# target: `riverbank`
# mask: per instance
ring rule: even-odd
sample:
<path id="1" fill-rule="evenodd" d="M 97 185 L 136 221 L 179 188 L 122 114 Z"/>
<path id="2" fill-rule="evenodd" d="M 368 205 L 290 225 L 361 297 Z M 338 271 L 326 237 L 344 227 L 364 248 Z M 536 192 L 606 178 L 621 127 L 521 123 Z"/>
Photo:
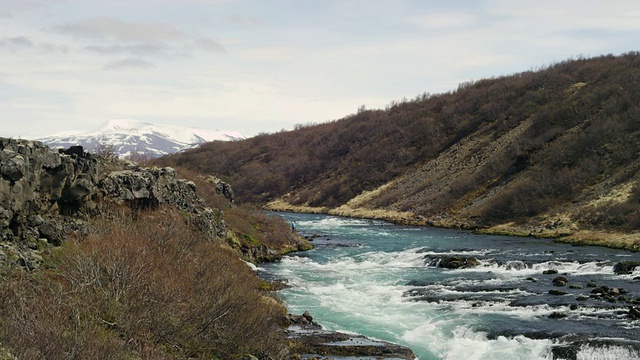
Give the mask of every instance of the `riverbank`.
<path id="1" fill-rule="evenodd" d="M 543 220 L 538 223 L 518 224 L 512 222 L 488 227 L 480 227 L 476 224 L 450 216 L 436 216 L 430 218 L 408 212 L 379 209 L 356 208 L 344 205 L 337 208 L 300 206 L 293 205 L 281 200 L 275 200 L 264 206 L 265 210 L 287 212 L 334 215 L 344 217 L 383 220 L 397 225 L 427 226 L 452 229 L 464 229 L 471 230 L 478 234 L 544 238 L 551 238 L 558 242 L 566 243 L 583 246 L 601 246 L 610 248 L 627 250 L 635 252 L 640 251 L 640 232 L 625 233 L 583 229 L 572 223 L 549 219 Z"/>

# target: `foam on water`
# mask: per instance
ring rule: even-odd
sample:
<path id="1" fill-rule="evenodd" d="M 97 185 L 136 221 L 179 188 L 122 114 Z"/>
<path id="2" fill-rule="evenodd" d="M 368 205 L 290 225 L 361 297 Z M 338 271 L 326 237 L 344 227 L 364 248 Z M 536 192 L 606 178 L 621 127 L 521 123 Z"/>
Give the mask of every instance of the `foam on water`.
<path id="1" fill-rule="evenodd" d="M 489 359 L 493 360 L 538 359 L 551 359 L 551 354 L 550 349 L 553 342 L 547 339 L 539 340 L 535 340 L 522 336 L 518 336 L 511 338 L 500 336 L 495 339 L 488 339 L 486 332 L 478 332 L 466 326 L 460 326 L 453 330 L 453 338 L 445 344 L 445 348 L 443 353 L 441 353 L 443 359 L 459 359 L 472 360 Z"/>
<path id="2" fill-rule="evenodd" d="M 498 251 L 493 249 L 456 249 L 445 251 L 440 251 L 428 250 L 424 248 L 420 249 L 414 249 L 419 253 L 424 256 L 485 256 L 493 252 Z"/>
<path id="3" fill-rule="evenodd" d="M 521 247 L 491 242 L 482 238 L 471 239 L 454 232 L 424 234 L 420 229 L 392 227 L 382 222 L 295 214 L 295 218 L 301 231 L 308 227 L 310 233 L 319 233 L 342 241 L 363 243 L 362 247 L 333 248 L 327 247 L 295 256 L 285 257 L 277 264 L 265 265 L 266 270 L 277 277 L 287 279 L 292 287 L 281 293 L 291 312 L 301 313 L 307 310 L 328 330 L 347 330 L 383 340 L 400 343 L 411 347 L 421 360 L 434 359 L 552 359 L 552 347 L 563 343 L 556 339 L 532 339 L 522 335 L 509 336 L 512 323 L 525 330 L 516 334 L 535 332 L 537 324 L 550 321 L 547 316 L 555 312 L 567 313 L 567 318 L 547 326 L 552 330 L 572 322 L 586 321 L 604 327 L 621 323 L 625 315 L 617 315 L 615 308 L 591 307 L 586 303 L 573 310 L 563 300 L 553 304 L 539 303 L 523 306 L 512 306 L 512 300 L 541 295 L 538 286 L 551 286 L 552 275 L 545 279 L 542 274 L 544 270 L 556 270 L 561 274 L 569 274 L 571 281 L 599 279 L 620 281 L 640 275 L 640 268 L 630 275 L 618 276 L 613 273 L 613 262 L 599 252 L 596 257 L 581 248 L 573 249 L 566 245 L 553 244 L 555 250 L 547 252 L 545 246 L 536 245 L 535 240 L 517 239 Z M 637 354 L 622 346 L 597 347 L 584 345 L 578 352 L 578 359 L 634 359 Z M 428 258 L 438 256 L 473 256 L 480 260 L 480 267 L 452 270 L 427 266 Z M 442 298 L 440 302 L 418 301 L 420 296 Z M 628 321 L 623 326 L 632 329 L 640 324 Z M 532 276 L 541 280 L 536 284 L 525 279 Z M 532 251 L 528 252 L 528 242 L 532 243 Z M 570 334 L 571 328 L 559 329 Z M 586 253 L 578 257 L 575 252 Z"/>
<path id="4" fill-rule="evenodd" d="M 452 271 L 463 273 L 476 272 L 490 272 L 496 274 L 508 276 L 514 275 L 521 276 L 527 276 L 539 274 L 546 270 L 555 270 L 560 273 L 574 275 L 588 275 L 592 274 L 605 275 L 614 275 L 613 269 L 613 265 L 609 264 L 604 264 L 600 262 L 589 262 L 583 263 L 575 262 L 547 261 L 539 263 L 527 264 L 522 262 L 514 261 L 500 264 L 490 259 L 488 260 L 480 260 L 480 266 L 471 268 L 457 269 Z"/>
<path id="5" fill-rule="evenodd" d="M 577 355 L 577 360 L 636 360 L 640 359 L 640 352 L 627 348 L 619 346 L 601 346 L 595 347 L 587 345 L 582 345 Z"/>

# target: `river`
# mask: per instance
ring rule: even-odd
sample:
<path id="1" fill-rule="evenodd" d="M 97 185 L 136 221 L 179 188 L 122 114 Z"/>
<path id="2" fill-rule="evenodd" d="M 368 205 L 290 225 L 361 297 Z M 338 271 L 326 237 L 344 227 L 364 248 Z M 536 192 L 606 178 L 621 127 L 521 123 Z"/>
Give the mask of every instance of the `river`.
<path id="1" fill-rule="evenodd" d="M 292 312 L 299 314 L 308 310 L 321 325 L 327 329 L 353 332 L 411 347 L 420 359 L 589 359 L 640 359 L 640 320 L 631 320 L 628 310 L 640 296 L 640 267 L 630 274 L 615 275 L 614 265 L 622 261 L 640 261 L 640 254 L 599 247 L 578 247 L 542 239 L 479 235 L 456 230 L 392 225 L 386 222 L 318 215 L 281 213 L 289 222 L 294 220 L 301 235 L 313 238 L 314 250 L 290 255 L 275 263 L 261 265 L 258 272 L 265 278 L 286 280 L 290 287 L 278 293 Z M 438 260 L 448 256 L 478 259 L 479 266 L 457 269 L 438 268 Z M 555 286 L 553 282 L 559 275 L 567 279 L 567 285 Z M 593 294 L 596 288 L 605 290 L 603 294 Z M 549 294 L 550 289 L 556 291 L 558 295 Z"/>

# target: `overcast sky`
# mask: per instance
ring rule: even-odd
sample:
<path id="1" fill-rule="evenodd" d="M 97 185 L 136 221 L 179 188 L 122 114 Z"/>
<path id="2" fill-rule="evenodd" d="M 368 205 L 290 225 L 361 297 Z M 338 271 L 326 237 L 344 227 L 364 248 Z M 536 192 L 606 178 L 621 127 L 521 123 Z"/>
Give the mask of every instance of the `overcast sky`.
<path id="1" fill-rule="evenodd" d="M 640 50 L 640 1 L 546 0 L 471 1 L 387 0 L 0 0 L 0 136 L 38 137 L 69 130 L 91 130 L 110 119 L 131 119 L 196 127 L 239 131 L 247 136 L 293 128 L 295 124 L 330 121 L 358 111 L 358 107 L 383 108 L 392 101 L 425 93 L 439 93 L 455 89 L 460 82 L 526 71 L 578 56 L 591 56 Z"/>

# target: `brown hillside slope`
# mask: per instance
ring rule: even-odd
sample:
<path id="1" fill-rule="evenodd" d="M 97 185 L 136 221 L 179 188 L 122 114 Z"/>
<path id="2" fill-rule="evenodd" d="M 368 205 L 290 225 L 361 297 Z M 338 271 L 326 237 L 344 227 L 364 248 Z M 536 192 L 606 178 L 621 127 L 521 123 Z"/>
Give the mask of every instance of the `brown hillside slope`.
<path id="1" fill-rule="evenodd" d="M 393 102 L 386 110 L 364 111 L 332 122 L 230 143 L 211 143 L 194 150 L 162 159 L 163 164 L 185 166 L 201 172 L 216 173 L 234 186 L 239 200 L 270 205 L 274 209 L 318 210 L 343 215 L 383 218 L 395 221 L 483 229 L 498 232 L 543 236 L 571 236 L 576 239 L 615 239 L 620 247 L 640 248 L 640 185 L 638 179 L 640 135 L 640 52 L 561 62 L 539 71 L 461 84 L 456 91 L 435 96 L 421 95 L 410 101 Z"/>

